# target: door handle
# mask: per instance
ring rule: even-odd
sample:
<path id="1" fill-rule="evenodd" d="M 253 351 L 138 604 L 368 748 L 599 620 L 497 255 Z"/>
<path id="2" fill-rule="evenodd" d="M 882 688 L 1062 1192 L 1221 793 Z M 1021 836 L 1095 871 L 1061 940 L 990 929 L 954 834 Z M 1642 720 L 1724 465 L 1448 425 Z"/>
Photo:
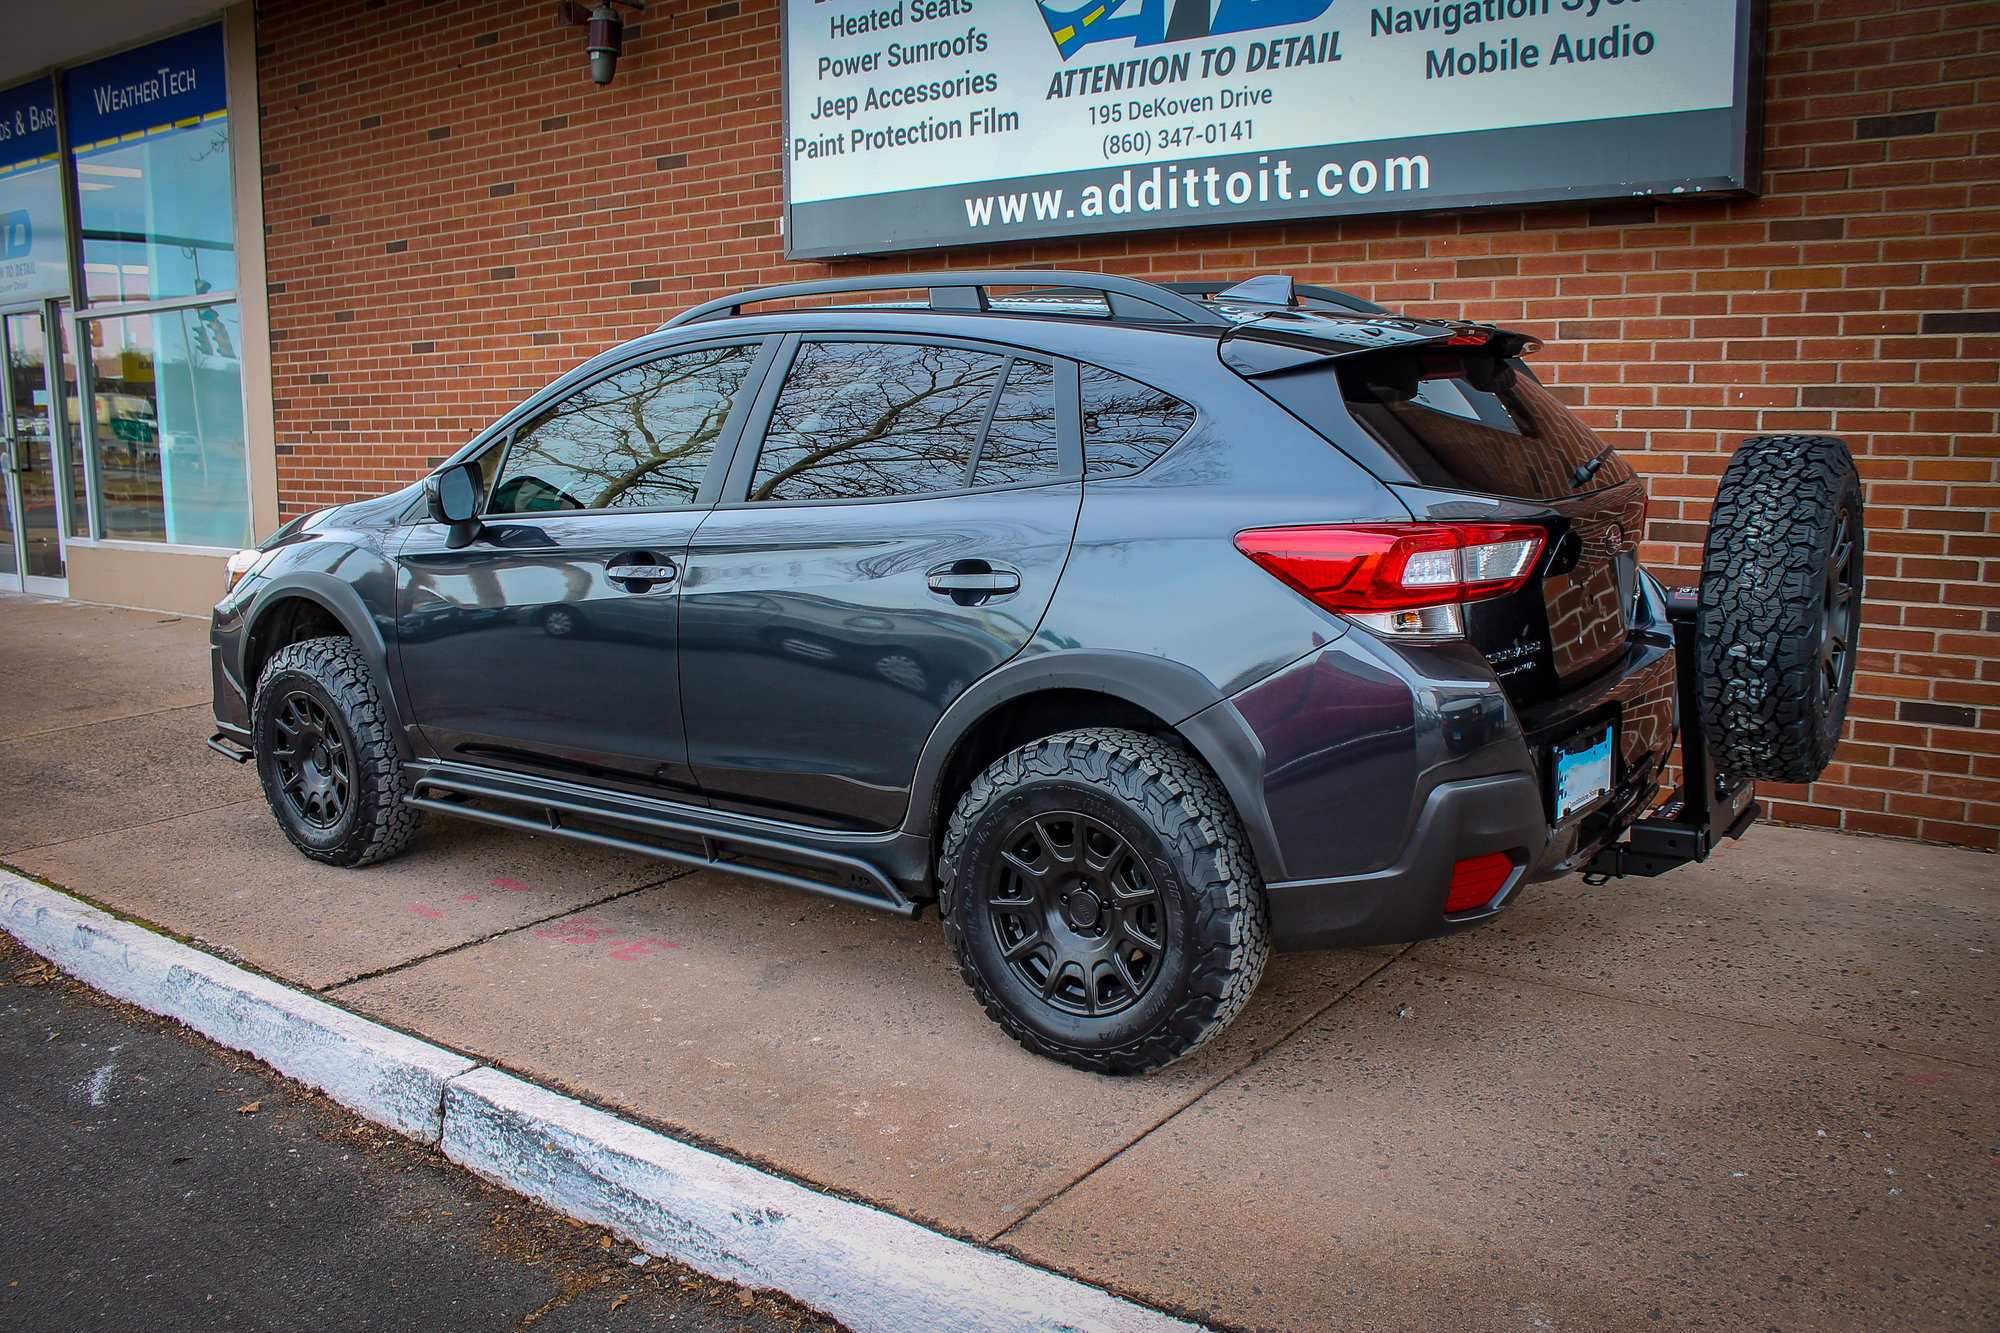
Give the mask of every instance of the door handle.
<path id="1" fill-rule="evenodd" d="M 629 592 L 644 593 L 668 586 L 677 578 L 677 569 L 670 563 L 618 563 L 607 566 L 605 576 L 615 583 L 641 586 L 625 588 Z"/>
<path id="2" fill-rule="evenodd" d="M 966 559 L 934 568 L 927 574 L 927 585 L 933 593 L 948 597 L 957 605 L 973 605 L 1018 592 L 1022 583 L 1018 572 L 1004 567 L 997 567 L 984 560 Z"/>

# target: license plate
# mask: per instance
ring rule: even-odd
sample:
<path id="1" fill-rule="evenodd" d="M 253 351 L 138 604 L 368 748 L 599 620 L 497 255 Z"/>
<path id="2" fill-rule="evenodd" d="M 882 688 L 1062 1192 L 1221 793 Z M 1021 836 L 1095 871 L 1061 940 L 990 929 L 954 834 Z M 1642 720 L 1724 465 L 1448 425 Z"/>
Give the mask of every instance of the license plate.
<path id="1" fill-rule="evenodd" d="M 1612 787 L 1613 755 L 1615 728 L 1608 725 L 1599 734 L 1579 738 L 1556 750 L 1555 767 L 1556 822 L 1561 823 L 1572 814 L 1589 806 L 1610 792 Z"/>

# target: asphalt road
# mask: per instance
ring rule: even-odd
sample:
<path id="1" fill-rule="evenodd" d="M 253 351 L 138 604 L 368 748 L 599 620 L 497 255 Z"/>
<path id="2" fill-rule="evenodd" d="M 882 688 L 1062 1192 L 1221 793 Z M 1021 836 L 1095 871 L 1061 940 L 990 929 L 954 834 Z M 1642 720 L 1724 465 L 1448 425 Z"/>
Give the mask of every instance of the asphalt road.
<path id="1" fill-rule="evenodd" d="M 635 1267 L 632 1248 L 492 1186 L 250 1061 L 62 977 L 0 933 L 0 1328 L 46 1330 L 311 1330 L 532 1330 L 543 1333 L 647 1327 L 785 1333 L 835 1329 L 833 1322 L 657 1260 Z"/>

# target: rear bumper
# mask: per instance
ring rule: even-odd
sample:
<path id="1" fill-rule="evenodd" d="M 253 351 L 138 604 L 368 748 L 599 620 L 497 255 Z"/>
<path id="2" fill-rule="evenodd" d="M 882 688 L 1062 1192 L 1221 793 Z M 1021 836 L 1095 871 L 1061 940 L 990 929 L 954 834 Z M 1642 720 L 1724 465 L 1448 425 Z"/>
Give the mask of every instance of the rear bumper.
<path id="1" fill-rule="evenodd" d="M 1515 894 L 1550 837 L 1541 786 L 1531 774 L 1518 772 L 1440 784 L 1431 791 L 1401 858 L 1387 869 L 1347 877 L 1267 883 L 1274 947 L 1283 950 L 1305 950 L 1404 941 L 1436 934 L 1450 927 L 1491 917 Z M 1491 904 L 1481 911 L 1447 919 L 1443 908 L 1455 863 L 1463 859 L 1503 852 L 1515 861 L 1514 871 Z"/>
<path id="2" fill-rule="evenodd" d="M 1310 777 L 1310 790 L 1285 790 L 1268 763 L 1264 788 L 1279 843 L 1292 875 L 1267 882 L 1275 948 L 1301 950 L 1405 941 L 1439 934 L 1490 918 L 1507 905 L 1524 883 L 1566 874 L 1618 837 L 1657 800 L 1663 768 L 1675 742 L 1675 658 L 1669 639 L 1637 632 L 1617 666 L 1559 699 L 1521 715 L 1465 676 L 1447 681 L 1444 659 L 1428 659 L 1404 678 L 1413 700 L 1405 732 L 1385 727 Z M 1595 805 L 1556 824 L 1549 796 L 1553 746 L 1581 732 L 1615 723 L 1619 739 L 1612 792 Z M 1456 863 L 1496 853 L 1507 854 L 1515 869 L 1486 907 L 1447 916 L 1444 907 Z M 1280 737 L 1268 729 L 1260 737 L 1269 755 Z M 1464 671 L 1462 656 L 1448 663 Z"/>

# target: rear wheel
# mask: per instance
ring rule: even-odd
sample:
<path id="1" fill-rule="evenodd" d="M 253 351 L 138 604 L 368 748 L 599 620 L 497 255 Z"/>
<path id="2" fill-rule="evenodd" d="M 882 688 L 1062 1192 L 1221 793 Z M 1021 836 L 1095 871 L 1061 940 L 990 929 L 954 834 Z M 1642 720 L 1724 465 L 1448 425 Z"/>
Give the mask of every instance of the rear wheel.
<path id="1" fill-rule="evenodd" d="M 1228 1025 L 1254 990 L 1268 955 L 1268 915 L 1261 882 L 1233 807 L 1215 777 L 1188 753 L 1141 733 L 1106 728 L 1070 731 L 1032 743 L 999 759 L 975 780 L 953 814 L 943 851 L 941 912 L 963 974 L 989 1015 L 1026 1048 L 1081 1068 L 1119 1075 L 1154 1070 L 1194 1051 Z"/>
<path id="2" fill-rule="evenodd" d="M 364 657 L 350 639 L 329 637 L 301 641 L 280 649 L 267 664 L 258 684 L 252 711 L 252 733 L 258 773 L 270 807 L 291 843 L 312 860 L 343 867 L 358 867 L 392 857 L 404 849 L 418 830 L 423 811 L 406 803 L 407 786 L 382 705 Z"/>
<path id="3" fill-rule="evenodd" d="M 1733 456 L 1719 489 L 1704 549 L 1699 624 L 1702 718 L 1716 765 L 1725 774 L 1777 782 L 1808 783 L 1817 779 L 1830 762 L 1841 736 L 1855 669 L 1865 550 L 1863 503 L 1857 469 L 1844 441 L 1820 435 L 1750 437 Z"/>

